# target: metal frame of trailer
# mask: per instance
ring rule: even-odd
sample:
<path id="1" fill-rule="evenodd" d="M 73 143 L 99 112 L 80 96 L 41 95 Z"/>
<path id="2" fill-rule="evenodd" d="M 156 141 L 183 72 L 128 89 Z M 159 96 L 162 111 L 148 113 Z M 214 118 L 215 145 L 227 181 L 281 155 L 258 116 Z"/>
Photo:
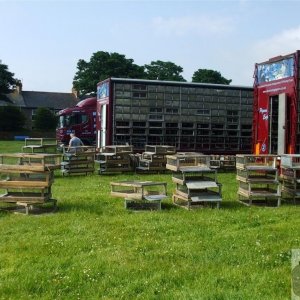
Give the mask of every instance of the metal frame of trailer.
<path id="1" fill-rule="evenodd" d="M 132 145 L 136 151 L 142 151 L 146 145 L 166 145 L 175 146 L 178 151 L 199 151 L 203 153 L 219 153 L 223 154 L 250 153 L 252 145 L 253 87 L 222 85 L 150 80 L 111 78 L 99 83 L 97 87 L 97 144 L 99 148 L 109 145 Z"/>

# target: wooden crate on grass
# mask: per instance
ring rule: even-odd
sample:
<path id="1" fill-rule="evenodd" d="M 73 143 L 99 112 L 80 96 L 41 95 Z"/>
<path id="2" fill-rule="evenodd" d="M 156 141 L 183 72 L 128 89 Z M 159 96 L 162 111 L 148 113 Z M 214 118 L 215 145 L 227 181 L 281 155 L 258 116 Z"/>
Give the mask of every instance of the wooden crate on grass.
<path id="1" fill-rule="evenodd" d="M 144 208 L 151 208 L 156 207 L 157 209 L 161 209 L 161 201 L 167 197 L 167 183 L 163 182 L 143 181 L 120 181 L 118 182 L 111 182 L 111 195 L 124 198 L 125 208 L 137 208 L 135 209 Z"/>
<path id="2" fill-rule="evenodd" d="M 145 150 L 141 155 L 141 156 L 139 160 L 139 164 L 136 170 L 144 173 L 146 172 L 150 172 L 154 171 L 157 172 L 166 171 L 167 155 L 174 154 L 176 153 L 176 147 L 172 146 L 164 145 L 147 145 L 145 146 Z"/>
<path id="3" fill-rule="evenodd" d="M 56 209 L 56 200 L 52 199 L 51 187 L 54 182 L 54 175 L 53 171 L 60 165 L 60 155 L 52 154 L 28 154 L 21 153 L 17 154 L 0 154 L 0 189 L 5 192 L 0 195 L 1 208 L 4 209 L 3 204 L 16 206 L 22 206 L 27 214 L 37 205 L 42 205 L 48 203 L 53 204 L 53 209 Z"/>
<path id="4" fill-rule="evenodd" d="M 94 146 L 81 146 L 77 147 L 71 147 L 68 152 L 67 147 L 64 149 L 63 158 L 61 164 L 61 170 L 63 175 L 79 175 L 84 174 L 86 175 L 90 173 L 94 173 L 94 166 L 95 156 L 96 150 Z"/>
<path id="5" fill-rule="evenodd" d="M 270 205 L 274 205 L 274 201 L 277 206 L 280 206 L 281 202 L 281 191 L 278 174 L 277 161 L 277 155 L 236 155 L 236 166 L 237 174 L 236 178 L 238 182 L 238 191 L 239 201 L 244 204 L 249 206 L 253 204 L 263 205 L 261 204 Z"/>
<path id="6" fill-rule="evenodd" d="M 298 154 L 287 154 L 281 156 L 281 169 L 280 176 L 282 183 L 282 195 L 284 200 L 288 200 L 291 197 L 295 205 L 299 203 L 300 193 L 300 155 Z"/>
<path id="7" fill-rule="evenodd" d="M 193 166 L 191 167 L 184 167 L 179 171 L 173 172 L 172 177 L 172 181 L 176 183 L 176 189 L 173 194 L 172 199 L 174 204 L 188 209 L 194 208 L 201 207 L 205 205 L 215 205 L 218 209 L 222 200 L 222 192 L 221 190 L 222 186 L 217 180 L 217 173 L 216 169 L 212 169 L 206 166 L 198 167 Z"/>
<path id="8" fill-rule="evenodd" d="M 133 154 L 133 150 L 132 146 L 122 145 L 113 145 L 111 146 L 107 146 L 101 149 L 100 153 L 96 153 L 95 163 L 99 164 L 99 168 L 98 170 L 99 174 L 110 174 L 126 172 L 133 170 L 131 163 L 131 155 Z"/>

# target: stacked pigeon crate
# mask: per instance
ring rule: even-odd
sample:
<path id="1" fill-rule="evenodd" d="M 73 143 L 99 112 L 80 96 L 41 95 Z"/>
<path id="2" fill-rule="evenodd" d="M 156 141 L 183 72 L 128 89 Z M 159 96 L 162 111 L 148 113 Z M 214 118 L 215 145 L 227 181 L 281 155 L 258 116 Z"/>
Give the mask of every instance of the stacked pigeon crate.
<path id="1" fill-rule="evenodd" d="M 298 154 L 286 154 L 281 156 L 281 172 L 280 176 L 282 181 L 282 192 L 285 196 L 292 197 L 292 198 L 295 204 L 298 197 L 299 199 L 300 195 L 300 155 Z"/>
<path id="2" fill-rule="evenodd" d="M 213 168 L 221 170 L 226 171 L 232 170 L 236 168 L 236 159 L 235 155 L 210 155 L 210 167 Z"/>
<path id="3" fill-rule="evenodd" d="M 24 207 L 27 215 L 34 206 L 44 204 L 49 202 L 53 204 L 54 208 L 56 207 L 56 200 L 52 199 L 51 187 L 54 181 L 54 170 L 60 168 L 61 155 L 57 154 L 38 154 L 17 153 L 13 154 L 0 154 L 0 189 L 6 192 L 0 196 L 0 202 Z"/>
<path id="4" fill-rule="evenodd" d="M 281 191 L 278 178 L 277 159 L 277 155 L 236 155 L 236 163 L 238 186 L 238 194 L 240 202 L 249 206 L 255 203 L 268 205 L 275 201 L 279 207 L 281 203 Z"/>
<path id="5" fill-rule="evenodd" d="M 72 147 L 67 151 L 68 147 L 64 148 L 63 159 L 61 166 L 61 170 L 63 175 L 85 174 L 86 175 L 90 173 L 94 173 L 95 148 L 94 146 L 81 146 L 79 147 Z"/>
<path id="6" fill-rule="evenodd" d="M 166 169 L 167 158 L 166 157 L 167 155 L 171 155 L 176 153 L 176 147 L 174 146 L 162 145 L 146 145 L 145 148 L 145 152 L 143 152 L 140 159 L 139 160 L 139 164 L 137 168 L 137 171 L 147 172 L 150 171 L 157 171 L 155 172 L 165 171 Z"/>
<path id="7" fill-rule="evenodd" d="M 176 190 L 173 194 L 172 199 L 174 204 L 189 209 L 196 208 L 205 204 L 215 204 L 218 209 L 222 200 L 221 185 L 217 180 L 217 170 L 210 168 L 210 156 L 197 153 L 178 153 L 175 155 L 171 155 L 167 156 L 167 163 L 166 168 L 173 171 L 172 177 L 172 181 L 176 183 Z"/>
<path id="8" fill-rule="evenodd" d="M 133 150 L 132 146 L 122 145 L 110 145 L 112 146 L 107 146 L 102 149 L 101 148 L 101 152 L 96 154 L 96 158 L 95 162 L 99 164 L 99 168 L 98 170 L 99 174 L 107 174 L 120 173 L 125 172 L 132 171 L 131 160 L 131 155 L 133 154 Z"/>

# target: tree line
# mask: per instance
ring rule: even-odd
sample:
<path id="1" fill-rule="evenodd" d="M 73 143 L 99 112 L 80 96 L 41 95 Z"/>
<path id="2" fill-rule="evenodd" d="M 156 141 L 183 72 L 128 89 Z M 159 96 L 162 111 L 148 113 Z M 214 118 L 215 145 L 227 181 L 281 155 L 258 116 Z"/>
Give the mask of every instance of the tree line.
<path id="1" fill-rule="evenodd" d="M 97 83 L 110 77 L 171 81 L 177 81 L 186 82 L 182 75 L 183 71 L 182 67 L 172 62 L 157 60 L 142 66 L 135 64 L 133 59 L 128 58 L 124 55 L 115 52 L 111 53 L 103 51 L 94 52 L 88 62 L 83 59 L 79 59 L 77 65 L 77 70 L 73 79 L 73 87 L 78 93 L 79 97 L 83 98 L 87 95 L 95 94 Z M 0 130 L 17 130 L 21 128 L 25 125 L 25 118 L 21 111 L 16 107 L 12 106 L 6 95 L 14 90 L 19 80 L 14 77 L 14 73 L 10 72 L 7 65 L 3 64 L 0 59 L 0 100 L 7 102 L 7 106 L 0 106 Z M 192 82 L 222 84 L 229 85 L 232 80 L 224 78 L 219 71 L 208 69 L 198 69 L 193 73 Z M 55 116 L 48 108 L 42 108 L 37 110 L 34 125 L 35 129 L 43 130 L 54 129 L 56 124 Z"/>
<path id="2" fill-rule="evenodd" d="M 182 75 L 183 71 L 182 67 L 172 62 L 157 60 L 142 66 L 135 64 L 133 59 L 128 58 L 124 55 L 115 52 L 111 53 L 102 51 L 99 51 L 93 54 L 88 62 L 80 58 L 77 64 L 77 70 L 73 82 L 73 86 L 78 92 L 82 96 L 89 94 L 95 93 L 97 83 L 110 77 L 128 78 L 137 79 L 160 80 L 177 81 L 186 82 Z M 222 84 L 229 85 L 232 80 L 223 77 L 220 72 L 209 69 L 197 69 L 192 76 L 192 82 Z"/>

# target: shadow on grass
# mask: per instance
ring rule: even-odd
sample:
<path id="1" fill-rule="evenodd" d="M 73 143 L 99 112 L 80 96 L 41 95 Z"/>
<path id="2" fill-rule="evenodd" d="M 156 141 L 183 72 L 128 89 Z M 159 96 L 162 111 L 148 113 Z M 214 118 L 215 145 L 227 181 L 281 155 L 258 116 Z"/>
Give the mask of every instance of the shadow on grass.
<path id="1" fill-rule="evenodd" d="M 109 205 L 103 205 L 103 202 L 98 204 L 97 203 L 85 202 L 78 202 L 74 203 L 68 202 L 58 202 L 58 213 L 82 212 L 90 213 L 99 215 L 103 215 L 105 213 L 114 209 L 115 209 L 112 205 L 108 204 Z"/>
<path id="2" fill-rule="evenodd" d="M 244 207 L 246 206 L 241 203 L 237 201 L 223 201 L 220 206 L 220 208 L 225 209 L 229 209 L 233 210 L 242 209 L 240 208 Z"/>
<path id="3" fill-rule="evenodd" d="M 247 208 L 243 204 L 237 201 L 222 201 L 220 205 L 220 209 L 233 210 L 238 210 L 244 207 Z M 172 203 L 162 203 L 162 209 L 165 210 L 171 210 L 175 209 L 177 210 L 181 210 L 184 208 L 177 205 L 176 205 Z M 191 209 L 208 209 L 213 208 L 211 209 L 216 209 L 216 204 L 212 204 L 206 203 L 206 204 L 200 207 L 194 208 Z"/>
<path id="4" fill-rule="evenodd" d="M 294 206 L 299 206 L 300 204 L 300 199 L 296 199 L 290 198 L 284 197 L 286 198 L 281 198 L 281 205 Z"/>
<path id="5" fill-rule="evenodd" d="M 181 209 L 181 208 L 177 206 L 172 203 L 166 203 L 162 202 L 161 207 L 162 210 L 167 210 L 169 211 L 174 209 L 178 210 L 176 209 Z"/>

